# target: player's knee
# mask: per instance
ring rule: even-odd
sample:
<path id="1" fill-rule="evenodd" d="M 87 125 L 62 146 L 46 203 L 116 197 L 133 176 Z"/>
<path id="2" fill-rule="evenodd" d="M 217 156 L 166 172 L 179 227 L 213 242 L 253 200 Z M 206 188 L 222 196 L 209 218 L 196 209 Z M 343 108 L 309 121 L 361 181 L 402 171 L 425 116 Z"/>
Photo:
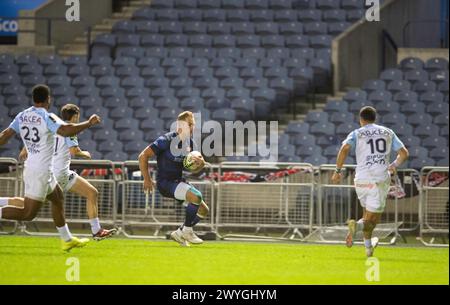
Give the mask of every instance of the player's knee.
<path id="1" fill-rule="evenodd" d="M 203 197 L 201 192 L 194 187 L 191 187 L 189 191 L 190 194 L 189 199 L 190 201 L 197 204 L 201 204 L 203 200 Z"/>

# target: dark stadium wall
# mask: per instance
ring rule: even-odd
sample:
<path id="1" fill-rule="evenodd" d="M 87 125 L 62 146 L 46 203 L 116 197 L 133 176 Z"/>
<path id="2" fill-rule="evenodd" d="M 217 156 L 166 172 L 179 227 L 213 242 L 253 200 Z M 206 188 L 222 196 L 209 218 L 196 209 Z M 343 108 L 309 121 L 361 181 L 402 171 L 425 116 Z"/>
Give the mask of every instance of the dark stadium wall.
<path id="1" fill-rule="evenodd" d="M 76 37 L 83 33 L 89 25 L 94 25 L 103 19 L 112 15 L 112 0 L 80 0 L 80 21 L 69 22 L 65 20 L 60 20 L 52 22 L 52 42 L 57 48 L 72 41 Z M 46 3 L 34 10 L 20 12 L 20 16 L 44 17 L 65 18 L 65 13 L 68 8 L 65 4 L 65 1 L 57 0 L 49 0 Z M 31 28 L 36 29 L 36 35 L 32 34 L 19 34 L 18 41 L 19 45 L 43 45 L 47 44 L 47 25 L 46 21 L 27 21 L 25 25 L 28 31 Z"/>
<path id="2" fill-rule="evenodd" d="M 383 3 L 380 12 L 380 21 L 370 22 L 364 19 L 354 25 L 346 31 L 334 39 L 332 46 L 332 58 L 334 73 L 333 87 L 335 93 L 342 91 L 349 87 L 359 87 L 364 80 L 378 77 L 379 72 L 384 68 L 395 66 L 397 61 L 396 53 L 389 43 L 386 44 L 384 67 L 382 58 L 383 52 L 382 30 L 386 30 L 400 49 L 407 43 L 409 47 L 431 47 L 440 48 L 442 27 L 439 22 L 441 15 L 440 9 L 442 4 L 441 0 L 388 0 Z M 417 21 L 434 21 L 426 23 Z"/>

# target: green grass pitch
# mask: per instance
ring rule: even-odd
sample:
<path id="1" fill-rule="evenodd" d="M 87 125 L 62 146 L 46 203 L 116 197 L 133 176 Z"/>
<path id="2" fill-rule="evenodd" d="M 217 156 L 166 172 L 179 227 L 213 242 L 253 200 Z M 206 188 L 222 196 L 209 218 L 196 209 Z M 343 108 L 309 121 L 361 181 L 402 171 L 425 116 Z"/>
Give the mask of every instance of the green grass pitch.
<path id="1" fill-rule="evenodd" d="M 380 282 L 367 282 L 366 277 L 367 267 L 363 246 L 358 246 L 348 249 L 342 245 L 332 245 L 236 242 L 206 242 L 202 245 L 185 248 L 171 241 L 157 241 L 122 239 L 117 238 L 98 242 L 93 241 L 84 249 L 75 249 L 67 255 L 61 252 L 58 238 L 7 236 L 0 236 L 0 284 L 242 284 L 449 284 L 449 248 L 402 247 L 396 246 L 379 246 L 375 254 L 379 261 Z M 80 267 L 80 282 L 70 282 L 66 281 L 67 259 L 73 257 L 78 258 Z"/>

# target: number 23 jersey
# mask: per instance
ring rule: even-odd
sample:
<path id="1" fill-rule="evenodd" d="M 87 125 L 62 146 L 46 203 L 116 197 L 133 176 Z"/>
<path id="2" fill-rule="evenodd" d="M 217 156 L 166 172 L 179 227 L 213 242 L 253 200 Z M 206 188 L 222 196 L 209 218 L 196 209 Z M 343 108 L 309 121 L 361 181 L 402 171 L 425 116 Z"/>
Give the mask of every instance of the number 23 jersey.
<path id="1" fill-rule="evenodd" d="M 391 129 L 375 124 L 368 124 L 351 132 L 343 142 L 343 144 L 349 144 L 355 151 L 357 164 L 355 180 L 379 182 L 384 181 L 389 178 L 388 167 L 390 163 L 390 155 L 392 151 L 397 151 L 405 146 Z"/>
<path id="2" fill-rule="evenodd" d="M 32 106 L 18 114 L 10 125 L 9 127 L 19 134 L 25 146 L 29 156 L 25 162 L 25 167 L 44 171 L 51 170 L 52 166 L 52 160 L 55 146 L 55 135 L 59 127 L 65 123 L 55 115 L 48 113 L 46 109 Z"/>

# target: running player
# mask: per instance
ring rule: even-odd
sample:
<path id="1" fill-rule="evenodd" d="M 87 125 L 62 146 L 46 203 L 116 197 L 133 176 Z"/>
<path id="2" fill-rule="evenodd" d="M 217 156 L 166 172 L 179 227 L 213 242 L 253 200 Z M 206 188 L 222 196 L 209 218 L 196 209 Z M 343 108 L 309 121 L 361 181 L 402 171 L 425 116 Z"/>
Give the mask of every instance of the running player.
<path id="1" fill-rule="evenodd" d="M 155 184 L 150 175 L 148 169 L 148 160 L 156 156 L 158 169 L 156 186 L 160 193 L 165 197 L 173 198 L 181 202 L 187 202 L 185 221 L 183 225 L 171 234 L 172 239 L 184 246 L 189 246 L 189 243 L 198 244 L 204 242 L 193 232 L 193 228 L 199 221 L 207 216 L 209 209 L 203 199 L 201 192 L 193 186 L 189 184 L 182 178 L 183 164 L 183 159 L 189 152 L 194 150 L 194 143 L 192 138 L 195 122 L 192 112 L 186 111 L 179 114 L 177 121 L 177 131 L 168 133 L 160 137 L 142 151 L 139 157 L 139 166 L 144 179 L 144 192 L 151 192 Z M 204 158 L 193 158 L 199 169 L 203 168 L 204 164 Z"/>
<path id="2" fill-rule="evenodd" d="M 93 239 L 98 241 L 110 237 L 116 233 L 116 229 L 107 230 L 101 227 L 98 215 L 98 192 L 96 188 L 85 179 L 81 177 L 75 172 L 70 170 L 70 161 L 72 156 L 87 159 L 91 159 L 91 154 L 87 151 L 83 151 L 79 148 L 78 141 L 76 136 L 70 137 L 64 137 L 57 134 L 53 160 L 53 172 L 55 175 L 58 183 L 64 192 L 72 192 L 86 199 L 87 205 L 87 211 L 91 228 Z M 79 107 L 73 104 L 67 104 L 61 108 L 61 118 L 67 123 L 71 123 L 75 124 L 79 123 L 80 113 Z M 26 149 L 23 149 L 19 158 L 23 160 L 27 159 L 27 154 Z"/>
<path id="3" fill-rule="evenodd" d="M 62 240 L 62 250 L 67 251 L 73 248 L 85 246 L 89 240 L 76 238 L 71 234 L 65 221 L 63 204 L 64 200 L 63 193 L 57 182 L 52 170 L 52 162 L 55 145 L 55 133 L 66 137 L 73 136 L 86 129 L 100 122 L 100 118 L 96 115 L 92 115 L 89 120 L 79 124 L 66 124 L 56 116 L 48 113 L 51 101 L 50 90 L 46 85 L 37 85 L 32 89 L 33 106 L 19 113 L 7 129 L 0 133 L 0 145 L 4 145 L 16 134 L 20 134 L 29 156 L 25 163 L 24 171 L 25 195 L 23 208 L 8 206 L 0 208 L 0 218 L 21 221 L 30 221 L 35 218 L 43 203 L 47 200 L 52 203 L 52 215 L 56 226 Z"/>
<path id="4" fill-rule="evenodd" d="M 356 173 L 354 181 L 357 195 L 363 209 L 363 217 L 357 221 L 353 220 L 348 220 L 348 233 L 346 239 L 346 243 L 348 247 L 352 247 L 354 235 L 358 231 L 363 231 L 366 254 L 368 257 L 372 256 L 379 240 L 376 237 L 372 238 L 372 233 L 379 221 L 384 210 L 387 197 L 390 185 L 390 175 L 396 173 L 396 168 L 402 164 L 409 156 L 409 152 L 393 131 L 385 127 L 375 124 L 377 113 L 374 107 L 366 106 L 361 109 L 359 115 L 361 128 L 351 132 L 343 143 L 337 157 L 336 166 L 336 170 L 332 177 L 332 183 L 339 183 L 341 178 L 341 171 L 346 158 L 351 148 L 355 149 L 357 162 Z M 398 153 L 394 162 L 389 164 L 390 154 L 392 150 Z"/>

